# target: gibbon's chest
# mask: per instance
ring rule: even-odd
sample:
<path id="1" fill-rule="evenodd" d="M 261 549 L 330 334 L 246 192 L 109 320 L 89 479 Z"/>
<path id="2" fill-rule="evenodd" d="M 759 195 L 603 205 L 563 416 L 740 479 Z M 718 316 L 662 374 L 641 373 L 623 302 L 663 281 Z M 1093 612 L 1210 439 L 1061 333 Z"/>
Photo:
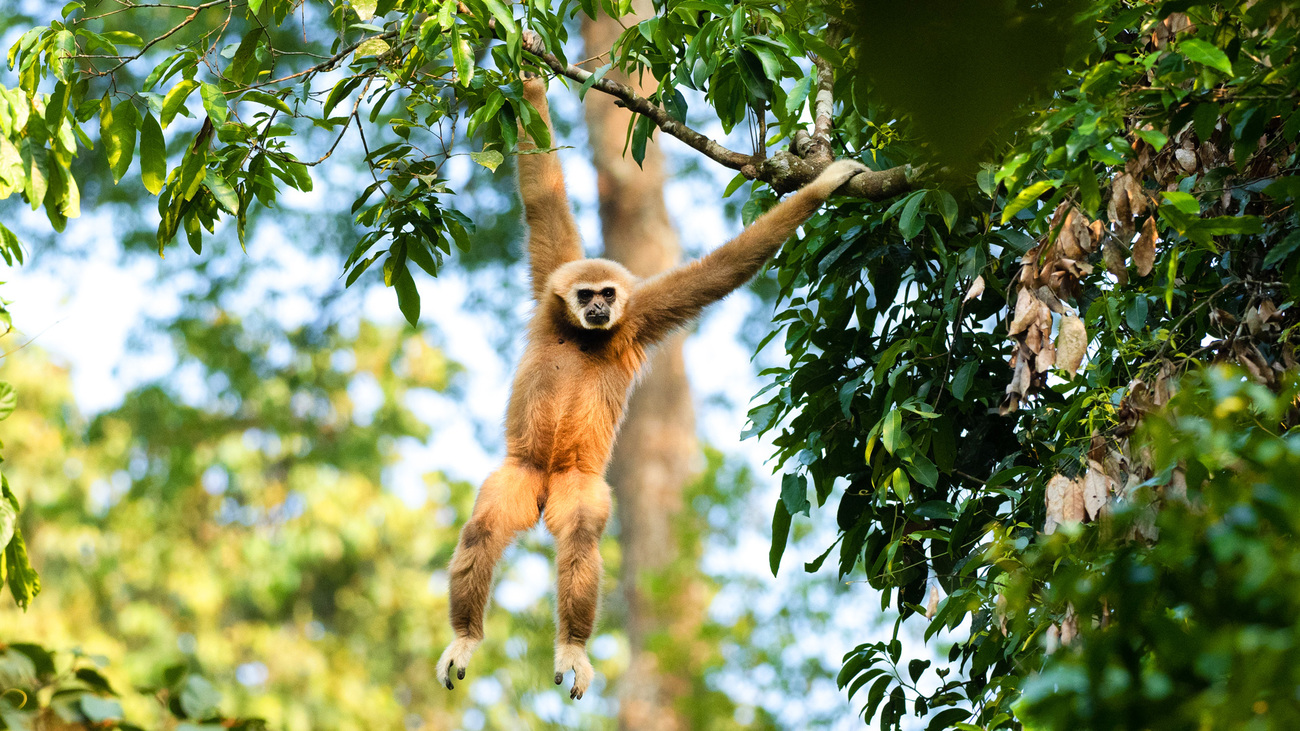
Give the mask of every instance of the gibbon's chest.
<path id="1" fill-rule="evenodd" d="M 594 470 L 601 470 L 622 418 L 628 394 L 640 364 L 635 350 L 620 348 L 616 338 L 575 336 L 565 333 L 547 333 L 548 337 L 533 337 L 519 366 L 507 421 L 507 436 L 513 451 L 523 458 L 549 468 L 558 468 L 572 464 Z"/>

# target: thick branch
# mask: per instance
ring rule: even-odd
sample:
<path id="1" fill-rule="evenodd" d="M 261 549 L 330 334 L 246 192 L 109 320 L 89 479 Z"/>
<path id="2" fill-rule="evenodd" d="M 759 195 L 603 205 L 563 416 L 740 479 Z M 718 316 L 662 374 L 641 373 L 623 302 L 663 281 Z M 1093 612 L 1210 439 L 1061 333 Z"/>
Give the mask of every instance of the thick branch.
<path id="1" fill-rule="evenodd" d="M 664 109 L 637 94 L 632 88 L 607 78 L 601 78 L 591 84 L 591 88 L 614 97 L 629 110 L 647 117 L 664 133 L 675 137 L 711 159 L 750 178 L 767 183 L 778 193 L 791 192 L 812 181 L 832 160 L 829 143 L 829 108 L 825 125 L 826 151 L 824 155 L 806 154 L 815 151 L 816 143 L 795 145 L 796 151 L 808 157 L 801 157 L 788 151 L 780 151 L 768 157 L 743 154 L 729 149 L 671 117 Z M 882 171 L 869 171 L 856 175 L 839 193 L 874 200 L 882 200 L 910 190 L 918 171 L 905 165 Z M 546 51 L 539 35 L 532 31 L 524 31 L 522 39 L 523 49 L 560 75 L 585 85 L 594 74 L 576 66 L 564 63 Z M 819 97 L 821 83 L 819 74 Z"/>
<path id="2" fill-rule="evenodd" d="M 828 162 L 833 156 L 830 135 L 833 117 L 833 96 L 834 74 L 831 65 L 819 56 L 814 56 L 813 59 L 816 70 L 816 90 L 813 105 L 814 125 L 808 158 L 825 158 Z"/>

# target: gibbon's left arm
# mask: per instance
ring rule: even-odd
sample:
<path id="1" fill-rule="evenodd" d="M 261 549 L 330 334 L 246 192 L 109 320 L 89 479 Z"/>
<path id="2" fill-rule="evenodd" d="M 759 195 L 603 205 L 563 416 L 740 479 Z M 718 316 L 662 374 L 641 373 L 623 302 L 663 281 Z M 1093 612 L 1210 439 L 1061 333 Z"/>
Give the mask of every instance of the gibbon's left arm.
<path id="1" fill-rule="evenodd" d="M 781 246 L 801 223 L 807 220 L 832 192 L 867 167 L 853 160 L 840 160 L 831 164 L 813 181 L 763 215 L 725 245 L 698 259 L 649 279 L 639 285 L 631 294 L 626 309 L 639 341 L 646 344 L 656 342 L 694 318 L 708 305 L 722 298 L 748 281 Z"/>

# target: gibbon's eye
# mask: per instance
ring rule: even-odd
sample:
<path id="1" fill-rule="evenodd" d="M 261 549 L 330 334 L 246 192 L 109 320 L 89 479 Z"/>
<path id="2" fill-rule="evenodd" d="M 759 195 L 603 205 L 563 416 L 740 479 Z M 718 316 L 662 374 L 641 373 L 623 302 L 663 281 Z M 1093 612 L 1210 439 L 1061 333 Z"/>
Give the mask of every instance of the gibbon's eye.
<path id="1" fill-rule="evenodd" d="M 615 290 L 612 288 L 606 288 L 601 291 L 601 296 L 608 301 L 613 301 L 615 294 Z"/>
<path id="2" fill-rule="evenodd" d="M 590 301 L 595 294 L 593 290 L 586 289 L 582 289 L 577 291 L 577 296 L 579 303 L 584 305 Z"/>

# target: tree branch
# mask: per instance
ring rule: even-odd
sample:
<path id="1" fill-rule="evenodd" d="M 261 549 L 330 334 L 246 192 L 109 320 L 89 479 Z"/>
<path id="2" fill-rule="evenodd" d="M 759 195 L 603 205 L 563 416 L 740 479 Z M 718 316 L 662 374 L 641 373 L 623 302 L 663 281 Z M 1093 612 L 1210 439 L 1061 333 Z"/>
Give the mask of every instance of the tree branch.
<path id="1" fill-rule="evenodd" d="M 823 131 L 826 142 L 824 155 L 816 155 L 817 141 L 802 144 L 808 133 L 796 134 L 795 152 L 779 151 L 770 156 L 749 155 L 731 150 L 673 118 L 664 110 L 625 85 L 603 77 L 591 83 L 591 88 L 614 97 L 627 109 L 648 118 L 664 133 L 675 137 L 707 157 L 750 178 L 767 183 L 778 193 L 791 192 L 812 181 L 832 160 L 829 141 L 830 117 L 829 102 L 831 98 L 827 90 L 826 120 Z M 882 200 L 910 190 L 919 170 L 905 165 L 882 171 L 869 171 L 856 175 L 839 193 L 874 200 Z M 540 36 L 532 31 L 525 30 L 522 35 L 522 48 L 557 74 L 586 85 L 594 74 L 573 65 L 564 63 L 546 50 Z M 822 83 L 819 67 L 819 100 Z M 833 80 L 828 68 L 828 79 Z"/>

